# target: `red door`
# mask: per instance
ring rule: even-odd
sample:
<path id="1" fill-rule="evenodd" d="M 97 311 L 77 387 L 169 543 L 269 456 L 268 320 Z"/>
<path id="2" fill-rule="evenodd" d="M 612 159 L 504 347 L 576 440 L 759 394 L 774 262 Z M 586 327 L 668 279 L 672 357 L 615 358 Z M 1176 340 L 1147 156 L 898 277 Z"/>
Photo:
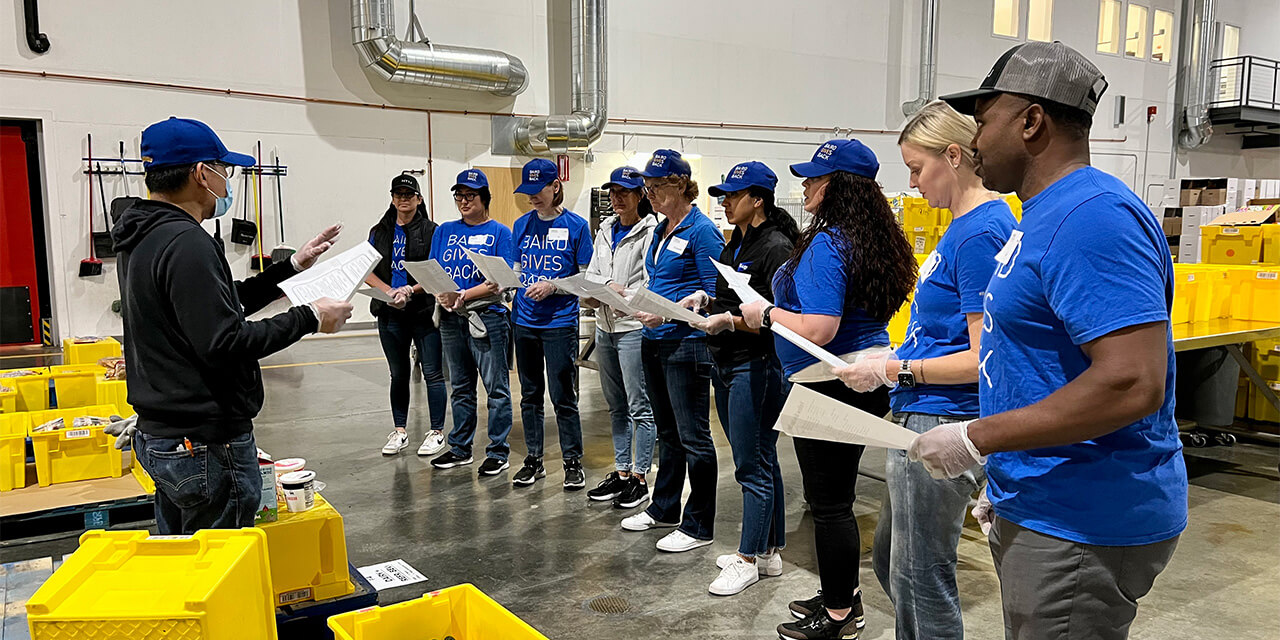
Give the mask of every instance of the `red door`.
<path id="1" fill-rule="evenodd" d="M 24 141 L 23 127 L 0 123 L 0 344 L 10 345 L 39 344 L 41 340 L 40 291 L 35 237 L 31 196 L 32 180 L 28 164 L 30 136 Z"/>

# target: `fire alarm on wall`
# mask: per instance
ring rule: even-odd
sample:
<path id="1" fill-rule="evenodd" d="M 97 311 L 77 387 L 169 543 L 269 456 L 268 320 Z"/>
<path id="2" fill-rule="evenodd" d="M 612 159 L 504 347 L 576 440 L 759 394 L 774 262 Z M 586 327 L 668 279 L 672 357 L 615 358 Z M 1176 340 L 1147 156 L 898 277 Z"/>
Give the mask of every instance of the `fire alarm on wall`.
<path id="1" fill-rule="evenodd" d="M 1147 107 L 1147 118 L 1148 122 L 1152 122 L 1155 118 L 1157 113 L 1157 106 L 1152 105 Z"/>

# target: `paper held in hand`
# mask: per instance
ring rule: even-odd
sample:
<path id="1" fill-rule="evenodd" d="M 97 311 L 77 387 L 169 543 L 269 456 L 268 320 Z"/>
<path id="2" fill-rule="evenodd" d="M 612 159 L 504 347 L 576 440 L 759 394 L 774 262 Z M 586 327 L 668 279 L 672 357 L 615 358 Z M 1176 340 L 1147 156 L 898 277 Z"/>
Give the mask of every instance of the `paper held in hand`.
<path id="1" fill-rule="evenodd" d="M 354 247 L 316 265 L 280 283 L 279 287 L 286 295 L 292 305 L 303 305 L 325 297 L 348 302 L 382 258 L 381 254 L 368 243 L 360 242 Z"/>
<path id="2" fill-rule="evenodd" d="M 599 285 L 588 280 L 584 274 L 575 274 L 563 278 L 553 279 L 549 281 L 560 290 L 567 292 L 580 298 L 594 298 L 590 289 Z"/>
<path id="3" fill-rule="evenodd" d="M 457 291 L 458 287 L 454 280 L 453 280 L 438 261 L 432 260 L 404 263 L 405 268 L 414 279 L 427 293 L 437 296 L 444 293 L 449 293 Z"/>
<path id="4" fill-rule="evenodd" d="M 629 302 L 629 306 L 634 310 L 688 323 L 694 323 L 704 321 L 704 317 L 699 315 L 675 302 L 669 300 L 647 289 L 641 288 L 635 294 Z"/>
<path id="5" fill-rule="evenodd" d="M 365 287 L 357 290 L 356 293 L 367 296 L 373 299 L 386 303 L 390 303 L 394 302 L 393 298 L 379 289 L 371 287 Z"/>
<path id="6" fill-rule="evenodd" d="M 793 385 L 774 429 L 795 437 L 906 450 L 917 434 L 905 428 L 812 390 L 802 385 Z"/>
<path id="7" fill-rule="evenodd" d="M 519 277 L 504 258 L 480 254 L 464 247 L 465 254 L 477 267 L 487 280 L 496 284 L 502 290 L 524 288 Z"/>
<path id="8" fill-rule="evenodd" d="M 634 310 L 630 305 L 628 300 L 608 285 L 593 285 L 588 288 L 588 292 L 591 297 L 626 315 L 634 315 Z"/>

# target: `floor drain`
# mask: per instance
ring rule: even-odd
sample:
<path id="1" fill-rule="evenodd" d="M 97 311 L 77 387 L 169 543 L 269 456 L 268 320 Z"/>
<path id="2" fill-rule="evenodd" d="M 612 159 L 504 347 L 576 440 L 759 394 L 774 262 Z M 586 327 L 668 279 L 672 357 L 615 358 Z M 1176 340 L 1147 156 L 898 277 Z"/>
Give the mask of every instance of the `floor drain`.
<path id="1" fill-rule="evenodd" d="M 591 610 L 599 613 L 608 614 L 619 614 L 626 613 L 630 608 L 629 602 L 625 599 L 618 596 L 606 595 L 597 597 L 590 599 L 587 603 L 587 607 Z"/>

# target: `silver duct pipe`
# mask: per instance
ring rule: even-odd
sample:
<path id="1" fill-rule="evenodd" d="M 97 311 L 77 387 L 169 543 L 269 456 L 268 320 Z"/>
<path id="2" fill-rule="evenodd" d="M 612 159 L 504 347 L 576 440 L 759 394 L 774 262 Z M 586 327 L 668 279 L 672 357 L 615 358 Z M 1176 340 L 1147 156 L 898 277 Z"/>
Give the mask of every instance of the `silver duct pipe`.
<path id="1" fill-rule="evenodd" d="M 935 90 L 936 66 L 936 45 L 938 0 L 922 0 L 921 11 L 920 60 L 919 67 L 918 94 L 916 99 L 902 104 L 903 115 L 911 116 L 922 108 L 934 98 Z"/>
<path id="2" fill-rule="evenodd" d="M 1185 82 L 1183 90 L 1184 117 L 1178 139 L 1179 145 L 1184 148 L 1193 149 L 1201 146 L 1209 141 L 1212 135 L 1212 125 L 1209 118 L 1209 105 L 1213 99 L 1214 86 L 1211 69 L 1213 57 L 1216 47 L 1216 0 L 1188 0 L 1184 5 L 1183 15 L 1192 20 L 1190 46 L 1182 46 L 1180 56 L 1185 62 Z"/>
<path id="3" fill-rule="evenodd" d="M 584 153 L 602 136 L 607 120 L 607 21 L 606 0 L 573 0 L 571 11 L 571 38 L 572 110 L 571 114 L 529 118 L 516 118 L 514 127 L 502 128 L 501 132 L 510 131 L 510 145 L 518 155 L 537 155 L 555 153 Z M 497 136 L 500 130 L 495 122 L 495 152 L 504 147 Z"/>
<path id="4" fill-rule="evenodd" d="M 519 58 L 500 51 L 402 40 L 395 36 L 394 14 L 392 0 L 351 0 L 353 42 L 363 65 L 387 81 L 413 85 L 491 92 L 498 95 L 511 96 L 521 93 L 526 88 L 528 72 Z"/>

